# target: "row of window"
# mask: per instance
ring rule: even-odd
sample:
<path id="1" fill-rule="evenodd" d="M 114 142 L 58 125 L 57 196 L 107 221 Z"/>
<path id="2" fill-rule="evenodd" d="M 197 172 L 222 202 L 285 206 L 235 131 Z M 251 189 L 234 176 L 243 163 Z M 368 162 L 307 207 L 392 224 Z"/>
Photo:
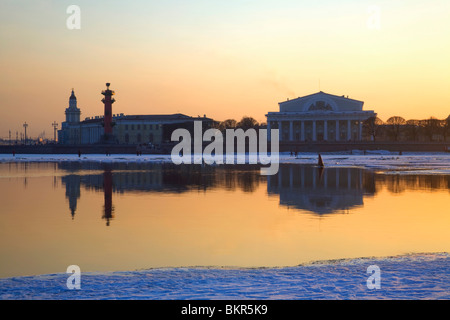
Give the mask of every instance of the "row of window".
<path id="1" fill-rule="evenodd" d="M 140 133 L 136 136 L 136 142 L 139 143 L 144 143 L 149 142 L 154 143 L 154 136 L 151 132 L 150 135 L 149 133 L 148 140 L 145 140 L 145 136 L 144 138 Z M 124 136 L 125 143 L 129 143 L 130 141 L 130 137 L 128 133 Z"/>
<path id="2" fill-rule="evenodd" d="M 135 130 L 135 126 L 134 124 L 130 125 L 126 124 L 125 126 L 125 130 L 129 130 L 129 126 L 131 129 L 131 130 Z M 136 125 L 136 130 L 141 130 L 141 125 L 139 124 Z M 145 130 L 147 129 L 147 125 L 145 124 L 143 124 L 142 127 L 143 130 Z M 153 129 L 153 125 L 151 124 L 149 124 L 148 127 L 151 131 Z M 156 124 L 154 125 L 154 129 L 158 129 L 160 125 Z"/>

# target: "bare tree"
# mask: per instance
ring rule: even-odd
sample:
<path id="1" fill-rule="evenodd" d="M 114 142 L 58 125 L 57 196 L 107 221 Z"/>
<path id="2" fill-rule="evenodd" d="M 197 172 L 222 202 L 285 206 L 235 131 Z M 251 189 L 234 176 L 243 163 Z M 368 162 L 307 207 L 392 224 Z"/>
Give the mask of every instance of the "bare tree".
<path id="1" fill-rule="evenodd" d="M 237 121 L 233 119 L 228 119 L 221 122 L 220 121 L 219 128 L 222 132 L 223 131 L 227 129 L 232 129 L 236 127 Z"/>
<path id="2" fill-rule="evenodd" d="M 365 131 L 368 136 L 372 137 L 372 141 L 375 141 L 379 131 L 379 128 L 382 124 L 383 126 L 383 121 L 379 118 L 374 116 L 367 119 L 363 122 L 363 127 Z"/>
<path id="3" fill-rule="evenodd" d="M 415 141 L 418 139 L 420 131 L 420 120 L 416 120 L 412 119 L 406 121 L 406 129 L 409 139 Z"/>
<path id="4" fill-rule="evenodd" d="M 393 116 L 388 119 L 386 123 L 390 126 L 390 132 L 395 141 L 398 141 L 398 139 L 400 135 L 402 126 L 406 123 L 406 120 L 403 118 L 399 116 Z"/>
<path id="5" fill-rule="evenodd" d="M 446 138 L 450 136 L 450 114 L 445 120 L 445 126 L 444 137 L 444 141 L 445 141 L 448 139 Z"/>
<path id="6" fill-rule="evenodd" d="M 438 119 L 434 117 L 429 117 L 431 118 L 422 121 L 422 125 L 425 133 L 427 137 L 428 137 L 430 141 L 433 141 L 434 136 L 437 134 L 439 134 L 441 123 L 442 122 Z"/>
<path id="7" fill-rule="evenodd" d="M 254 118 L 246 116 L 244 116 L 237 124 L 236 126 L 245 130 L 252 128 L 258 128 L 259 126 L 258 122 Z"/>

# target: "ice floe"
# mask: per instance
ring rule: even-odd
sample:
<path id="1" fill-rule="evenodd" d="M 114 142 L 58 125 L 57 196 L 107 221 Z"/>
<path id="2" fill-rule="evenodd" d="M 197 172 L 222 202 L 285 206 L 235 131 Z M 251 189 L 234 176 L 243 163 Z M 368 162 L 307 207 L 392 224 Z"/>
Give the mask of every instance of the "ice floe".
<path id="1" fill-rule="evenodd" d="M 69 275 L 65 273 L 0 279 L 0 299 L 230 299 L 234 300 L 245 299 L 390 299 L 450 299 L 450 255 L 446 253 L 434 253 L 432 254 L 415 254 L 384 258 L 365 258 L 316 262 L 293 267 L 267 268 L 227 268 L 209 267 L 163 268 L 122 272 L 98 273 L 87 272 L 81 274 L 81 290 L 69 290 L 65 284 Z M 368 267 L 376 265 L 380 270 L 380 289 L 368 288 L 368 279 L 372 276 L 367 271 Z"/>

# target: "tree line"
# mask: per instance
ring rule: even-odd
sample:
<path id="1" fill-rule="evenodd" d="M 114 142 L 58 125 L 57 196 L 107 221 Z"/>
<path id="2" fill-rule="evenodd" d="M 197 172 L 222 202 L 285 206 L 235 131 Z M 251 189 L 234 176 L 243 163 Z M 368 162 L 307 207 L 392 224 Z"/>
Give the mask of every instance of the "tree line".
<path id="1" fill-rule="evenodd" d="M 448 141 L 450 137 L 450 116 L 443 120 L 433 117 L 427 118 L 429 119 L 417 120 L 413 119 L 407 120 L 400 116 L 391 116 L 385 123 L 379 117 L 372 117 L 368 119 L 363 123 L 364 135 L 370 140 L 374 141 L 378 140 L 387 141 Z"/>
<path id="2" fill-rule="evenodd" d="M 371 117 L 364 121 L 363 126 L 363 135 L 365 140 L 378 141 L 450 141 L 450 116 L 445 119 L 439 119 L 432 117 L 427 119 L 419 120 L 412 119 L 407 120 L 400 116 L 392 116 L 384 122 L 378 117 Z M 220 122 L 216 122 L 215 127 L 223 132 L 224 130 L 240 128 L 244 130 L 252 128 L 256 129 L 261 128 L 266 128 L 267 126 L 265 122 L 260 123 L 250 116 L 243 116 L 239 122 L 234 119 L 228 119 Z"/>
<path id="3" fill-rule="evenodd" d="M 264 128 L 266 127 L 266 123 L 260 123 L 256 120 L 253 118 L 248 116 L 244 116 L 240 121 L 236 121 L 235 119 L 229 119 L 216 123 L 216 128 L 220 130 L 221 131 L 223 131 L 227 129 L 235 129 L 240 128 L 244 130 L 251 129 L 251 128 L 255 129 Z"/>

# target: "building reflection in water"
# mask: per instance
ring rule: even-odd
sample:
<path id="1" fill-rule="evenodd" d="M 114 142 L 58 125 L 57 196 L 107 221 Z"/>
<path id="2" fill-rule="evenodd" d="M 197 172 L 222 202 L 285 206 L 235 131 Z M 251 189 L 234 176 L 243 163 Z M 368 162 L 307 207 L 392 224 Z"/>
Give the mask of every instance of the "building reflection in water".
<path id="1" fill-rule="evenodd" d="M 110 224 L 110 220 L 114 218 L 113 212 L 114 210 L 112 203 L 112 194 L 113 184 L 112 173 L 111 169 L 108 165 L 104 170 L 103 177 L 104 202 L 104 213 L 102 217 L 102 218 L 106 220 L 106 225 L 109 226 Z"/>
<path id="2" fill-rule="evenodd" d="M 235 190 L 252 193 L 262 184 L 267 184 L 267 194 L 279 197 L 280 205 L 320 215 L 346 212 L 364 205 L 364 197 L 372 197 L 383 188 L 395 194 L 409 189 L 444 190 L 450 190 L 450 176 L 428 175 L 396 175 L 382 174 L 369 170 L 358 168 L 330 167 L 321 169 L 310 165 L 284 164 L 280 165 L 279 173 L 272 176 L 261 176 L 258 166 L 243 165 L 223 166 L 204 166 L 196 165 L 176 166 L 172 164 L 131 164 L 121 163 L 111 164 L 70 162 L 59 164 L 59 168 L 69 173 L 62 177 L 62 183 L 65 187 L 71 216 L 75 216 L 81 187 L 104 193 L 104 205 L 102 215 L 108 227 L 114 218 L 113 193 L 182 193 L 194 190 L 205 192 L 212 189 Z"/>
<path id="3" fill-rule="evenodd" d="M 281 205 L 309 211 L 321 215 L 345 211 L 363 205 L 363 200 L 364 196 L 373 196 L 375 192 L 375 181 L 373 172 L 358 168 L 319 168 L 312 166 L 302 166 L 291 164 L 281 165 L 278 174 L 273 176 L 268 177 L 267 188 L 269 195 L 279 195 Z"/>
<path id="4" fill-rule="evenodd" d="M 77 203 L 80 196 L 81 176 L 79 175 L 72 174 L 64 176 L 61 179 L 62 185 L 64 185 L 66 190 L 65 191 L 65 195 L 69 202 L 69 206 L 70 212 L 72 219 L 74 219 L 77 207 Z"/>
<path id="5" fill-rule="evenodd" d="M 114 217 L 113 193 L 147 193 L 152 192 L 175 193 L 182 193 L 193 190 L 206 192 L 208 190 L 218 188 L 229 190 L 241 189 L 245 192 L 253 192 L 265 178 L 259 175 L 259 167 L 246 165 L 223 168 L 208 166 L 203 167 L 199 165 L 183 166 L 176 166 L 172 164 L 130 164 L 120 163 L 112 164 L 69 162 L 59 164 L 59 168 L 69 173 L 61 178 L 62 184 L 67 189 L 65 194 L 69 204 L 70 213 L 73 219 L 75 217 L 81 186 L 87 190 L 100 191 L 104 193 L 104 203 L 102 218 L 106 220 L 106 225 L 109 226 Z"/>

